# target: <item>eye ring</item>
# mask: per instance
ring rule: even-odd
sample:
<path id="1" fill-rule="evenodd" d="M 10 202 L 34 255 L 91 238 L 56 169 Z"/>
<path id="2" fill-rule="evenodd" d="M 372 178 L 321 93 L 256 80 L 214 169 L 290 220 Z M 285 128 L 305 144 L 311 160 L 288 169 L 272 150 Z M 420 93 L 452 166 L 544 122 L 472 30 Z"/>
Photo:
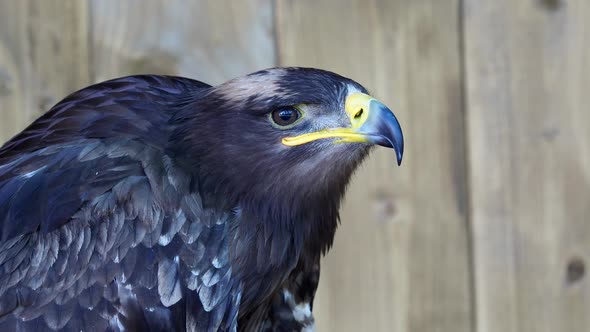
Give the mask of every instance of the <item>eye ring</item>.
<path id="1" fill-rule="evenodd" d="M 274 110 L 268 115 L 272 123 L 277 127 L 281 129 L 287 129 L 292 127 L 301 120 L 303 116 L 301 111 L 297 107 L 293 106 L 288 106 L 284 107 L 281 107 Z"/>

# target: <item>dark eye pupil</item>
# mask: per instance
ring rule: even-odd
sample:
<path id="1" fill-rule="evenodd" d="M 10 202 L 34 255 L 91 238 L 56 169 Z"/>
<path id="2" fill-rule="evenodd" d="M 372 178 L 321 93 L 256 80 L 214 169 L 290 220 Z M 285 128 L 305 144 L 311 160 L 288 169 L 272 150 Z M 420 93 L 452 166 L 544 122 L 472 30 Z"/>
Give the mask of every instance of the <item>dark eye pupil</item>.
<path id="1" fill-rule="evenodd" d="M 273 121 L 277 124 L 281 126 L 285 126 L 294 123 L 299 117 L 299 113 L 296 109 L 288 108 L 285 108 L 273 111 L 272 116 Z"/>
<path id="2" fill-rule="evenodd" d="M 293 111 L 291 110 L 283 110 L 279 112 L 279 117 L 284 121 L 289 121 L 293 115 Z"/>

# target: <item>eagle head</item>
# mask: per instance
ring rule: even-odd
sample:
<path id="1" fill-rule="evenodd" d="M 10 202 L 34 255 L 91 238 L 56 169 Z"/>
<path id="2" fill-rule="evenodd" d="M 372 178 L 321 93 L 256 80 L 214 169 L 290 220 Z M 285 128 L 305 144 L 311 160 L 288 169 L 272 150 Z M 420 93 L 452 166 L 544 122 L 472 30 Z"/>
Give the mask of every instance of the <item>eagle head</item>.
<path id="1" fill-rule="evenodd" d="M 370 96 L 365 88 L 352 80 L 327 71 L 308 68 L 272 68 L 237 78 L 211 88 L 192 103 L 188 103 L 176 119 L 179 127 L 176 133 L 175 146 L 180 148 L 193 165 L 201 186 L 214 194 L 215 204 L 222 203 L 257 216 L 264 216 L 276 225 L 282 220 L 290 225 L 294 223 L 313 225 L 307 233 L 316 233 L 336 227 L 340 202 L 352 174 L 374 145 L 394 148 L 398 165 L 402 160 L 404 142 L 401 128 L 393 112 L 382 103 Z"/>

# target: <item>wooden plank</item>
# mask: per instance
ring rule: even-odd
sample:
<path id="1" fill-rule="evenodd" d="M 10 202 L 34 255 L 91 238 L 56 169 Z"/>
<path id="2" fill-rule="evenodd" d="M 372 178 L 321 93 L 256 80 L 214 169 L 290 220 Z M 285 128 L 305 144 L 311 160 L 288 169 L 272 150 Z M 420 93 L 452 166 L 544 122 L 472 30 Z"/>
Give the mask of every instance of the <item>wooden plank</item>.
<path id="1" fill-rule="evenodd" d="M 112 1 L 91 0 L 93 56 L 94 79 L 98 81 L 129 74 L 150 73 L 187 76 L 212 84 L 218 84 L 228 79 L 260 69 L 274 66 L 275 62 L 272 11 L 271 0 L 249 0 L 245 1 L 215 0 L 181 1 L 146 0 Z"/>
<path id="2" fill-rule="evenodd" d="M 472 320 L 468 246 L 464 131 L 463 124 L 459 30 L 459 4 L 457 0 L 444 2 L 433 0 L 405 1 L 365 1 L 361 0 L 301 1 L 280 0 L 277 5 L 279 56 L 281 65 L 301 65 L 325 68 L 355 79 L 367 86 L 377 97 L 393 107 L 404 128 L 407 142 L 404 165 L 397 169 L 392 151 L 378 149 L 358 173 L 349 190 L 343 210 L 342 225 L 337 233 L 334 247 L 323 263 L 319 294 L 315 309 L 319 331 L 471 331 Z"/>
<path id="3" fill-rule="evenodd" d="M 475 281 L 477 296 L 477 330 L 481 332 L 493 331 L 516 332 L 590 331 L 590 282 L 584 274 L 590 259 L 590 121 L 588 86 L 590 82 L 590 21 L 590 4 L 587 0 L 497 1 L 464 0 L 468 114 L 472 225 L 475 256 Z"/>
<path id="4" fill-rule="evenodd" d="M 63 1 L 58 3 L 38 0 L 8 0 L 0 2 L 0 142 L 3 142 L 20 130 L 66 95 L 89 82 L 88 61 L 88 52 L 87 7 L 85 1 Z"/>

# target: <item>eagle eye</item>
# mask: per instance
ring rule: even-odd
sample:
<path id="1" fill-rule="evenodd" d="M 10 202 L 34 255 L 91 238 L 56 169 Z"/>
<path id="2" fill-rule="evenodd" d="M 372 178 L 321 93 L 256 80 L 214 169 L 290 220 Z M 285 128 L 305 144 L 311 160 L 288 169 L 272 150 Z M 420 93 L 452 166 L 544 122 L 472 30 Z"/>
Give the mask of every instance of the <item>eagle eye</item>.
<path id="1" fill-rule="evenodd" d="M 273 123 L 280 127 L 287 127 L 292 125 L 298 121 L 302 117 L 301 112 L 297 108 L 293 107 L 281 107 L 271 112 L 270 117 Z"/>

